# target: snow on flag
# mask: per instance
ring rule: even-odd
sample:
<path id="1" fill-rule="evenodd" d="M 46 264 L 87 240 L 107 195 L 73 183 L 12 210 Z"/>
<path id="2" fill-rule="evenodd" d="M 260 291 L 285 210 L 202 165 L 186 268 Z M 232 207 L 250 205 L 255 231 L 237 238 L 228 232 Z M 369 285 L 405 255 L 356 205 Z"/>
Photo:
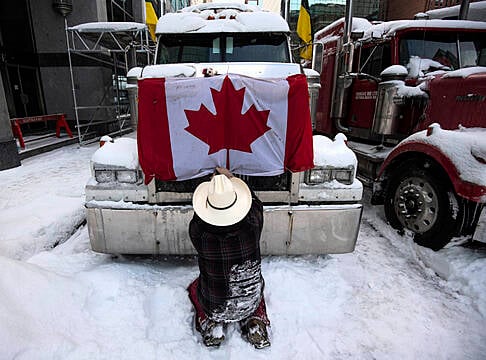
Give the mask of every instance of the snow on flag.
<path id="1" fill-rule="evenodd" d="M 150 78 L 139 80 L 139 105 L 138 142 L 139 161 L 148 184 L 154 176 L 161 180 L 184 180 L 211 174 L 216 166 L 226 167 L 235 174 L 268 176 L 282 174 L 286 169 L 295 172 L 313 168 L 312 134 L 306 77 L 300 74 L 281 79 L 258 79 L 236 75 L 230 75 L 201 78 Z"/>

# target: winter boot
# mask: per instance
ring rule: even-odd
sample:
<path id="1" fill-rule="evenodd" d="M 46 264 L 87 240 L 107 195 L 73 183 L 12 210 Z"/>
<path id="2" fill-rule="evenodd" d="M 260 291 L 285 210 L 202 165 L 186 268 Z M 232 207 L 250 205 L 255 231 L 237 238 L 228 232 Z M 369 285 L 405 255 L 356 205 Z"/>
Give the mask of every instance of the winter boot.
<path id="1" fill-rule="evenodd" d="M 257 318 L 253 317 L 244 322 L 241 328 L 242 330 L 242 334 L 247 337 L 248 342 L 254 346 L 255 348 L 260 349 L 270 346 L 270 343 L 265 323 L 261 320 Z"/>
<path id="2" fill-rule="evenodd" d="M 218 323 L 208 318 L 201 321 L 196 317 L 196 330 L 200 332 L 202 336 L 204 344 L 209 347 L 217 347 L 225 340 L 223 325 L 222 323 Z"/>

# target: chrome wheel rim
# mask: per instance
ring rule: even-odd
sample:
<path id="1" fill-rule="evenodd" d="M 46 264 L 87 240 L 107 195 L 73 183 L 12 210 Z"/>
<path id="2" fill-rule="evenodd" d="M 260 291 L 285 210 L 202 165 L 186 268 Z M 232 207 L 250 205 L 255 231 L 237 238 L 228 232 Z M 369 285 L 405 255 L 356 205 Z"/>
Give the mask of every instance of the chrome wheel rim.
<path id="1" fill-rule="evenodd" d="M 418 177 L 411 177 L 403 180 L 397 188 L 394 199 L 394 206 L 396 215 L 401 224 L 406 228 L 411 230 L 416 233 L 423 233 L 428 231 L 433 227 L 437 220 L 439 207 L 439 200 L 436 191 L 429 182 L 422 178 Z"/>

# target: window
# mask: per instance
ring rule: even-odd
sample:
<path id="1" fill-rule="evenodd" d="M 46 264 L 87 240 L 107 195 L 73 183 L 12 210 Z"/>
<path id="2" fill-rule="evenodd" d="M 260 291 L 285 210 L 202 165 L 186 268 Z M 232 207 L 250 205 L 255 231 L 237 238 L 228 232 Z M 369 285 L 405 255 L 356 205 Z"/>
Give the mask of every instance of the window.
<path id="1" fill-rule="evenodd" d="M 242 33 L 226 37 L 226 44 L 225 61 L 232 62 L 264 62 L 268 61 L 275 62 L 289 62 L 289 58 L 286 35 L 280 34 L 276 34 L 256 33 L 252 34 Z"/>
<path id="2" fill-rule="evenodd" d="M 406 36 L 400 41 L 400 64 L 405 66 L 410 65 L 411 58 L 420 59 L 421 63 L 421 70 L 426 71 L 430 71 L 438 68 L 454 70 L 459 68 L 473 66 L 486 66 L 486 35 L 484 32 L 464 33 L 461 34 L 444 32 L 424 34 L 423 32 L 417 32 Z M 457 46 L 459 38 L 459 52 Z"/>
<path id="3" fill-rule="evenodd" d="M 375 77 L 380 77 L 380 75 L 383 70 L 391 65 L 391 52 L 389 43 L 384 43 L 373 46 L 366 47 L 362 48 L 361 52 L 360 65 L 361 67 L 360 72 L 366 73 Z"/>
<path id="4" fill-rule="evenodd" d="M 405 36 L 400 42 L 400 64 L 404 66 L 408 66 L 412 58 L 421 59 L 423 64 L 427 69 L 422 70 L 446 68 L 453 70 L 459 68 L 458 54 L 456 40 L 457 42 L 456 33 L 434 33 L 414 32 Z"/>
<path id="5" fill-rule="evenodd" d="M 221 56 L 220 47 L 220 40 L 218 35 L 205 34 L 205 36 L 183 35 L 170 35 L 160 36 L 157 57 L 157 64 L 182 63 L 199 63 L 220 61 Z"/>
<path id="6" fill-rule="evenodd" d="M 286 35 L 279 33 L 236 33 L 234 34 L 173 34 L 161 36 L 159 40 L 159 46 L 157 54 L 157 64 L 180 63 L 221 62 L 290 62 Z"/>
<path id="7" fill-rule="evenodd" d="M 461 67 L 480 66 L 486 66 L 486 34 L 479 34 L 461 34 L 459 37 L 460 50 L 461 62 Z"/>
<path id="8" fill-rule="evenodd" d="M 108 21 L 119 22 L 127 22 L 134 21 L 133 13 L 132 0 L 106 0 L 107 15 Z"/>

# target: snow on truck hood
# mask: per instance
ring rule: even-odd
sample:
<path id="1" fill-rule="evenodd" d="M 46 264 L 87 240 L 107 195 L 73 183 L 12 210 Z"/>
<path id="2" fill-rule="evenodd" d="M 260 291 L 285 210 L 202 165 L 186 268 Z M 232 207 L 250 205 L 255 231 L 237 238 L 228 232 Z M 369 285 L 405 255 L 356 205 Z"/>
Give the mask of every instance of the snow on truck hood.
<path id="1" fill-rule="evenodd" d="M 235 63 L 198 63 L 176 64 L 169 64 L 151 65 L 144 68 L 138 68 L 129 74 L 141 78 L 181 77 L 203 77 L 203 69 L 211 69 L 215 71 L 215 75 L 219 75 L 236 74 L 244 76 L 248 76 L 267 79 L 278 78 L 285 78 L 289 76 L 301 73 L 300 65 L 295 63 L 278 63 L 254 62 L 250 63 L 246 62 Z"/>
<path id="2" fill-rule="evenodd" d="M 334 140 L 321 135 L 313 135 L 314 159 L 315 166 L 346 167 L 352 165 L 357 168 L 357 160 L 355 155 L 347 146 L 345 142 L 347 138 L 342 134 L 337 134 Z M 92 162 L 100 165 L 117 166 L 123 167 L 129 169 L 137 169 L 139 165 L 138 158 L 137 140 L 132 138 L 122 137 L 124 138 L 115 139 L 114 142 L 107 142 L 94 153 L 91 160 Z"/>
<path id="3" fill-rule="evenodd" d="M 138 158 L 138 149 L 136 140 L 131 138 L 124 137 L 115 140 L 112 142 L 107 142 L 94 153 L 91 160 L 94 163 L 102 165 L 117 166 L 129 169 L 137 169 L 139 165 Z"/>
<path id="4" fill-rule="evenodd" d="M 314 159 L 314 164 L 317 166 L 328 167 L 326 166 L 335 167 L 346 167 L 352 165 L 357 170 L 357 159 L 355 154 L 346 144 L 347 139 L 345 135 L 340 133 L 335 136 L 334 141 L 325 136 L 319 135 L 313 135 Z"/>
<path id="5" fill-rule="evenodd" d="M 480 162 L 476 159 L 481 159 L 486 162 L 486 129 L 482 128 L 465 128 L 461 127 L 455 130 L 444 130 L 437 124 L 432 124 L 432 134 L 427 137 L 427 130 L 421 131 L 412 135 L 400 143 L 399 146 L 412 142 L 419 142 L 428 144 L 440 149 L 452 162 L 455 166 L 461 179 L 465 181 L 478 184 L 482 186 L 486 186 L 486 165 Z"/>

